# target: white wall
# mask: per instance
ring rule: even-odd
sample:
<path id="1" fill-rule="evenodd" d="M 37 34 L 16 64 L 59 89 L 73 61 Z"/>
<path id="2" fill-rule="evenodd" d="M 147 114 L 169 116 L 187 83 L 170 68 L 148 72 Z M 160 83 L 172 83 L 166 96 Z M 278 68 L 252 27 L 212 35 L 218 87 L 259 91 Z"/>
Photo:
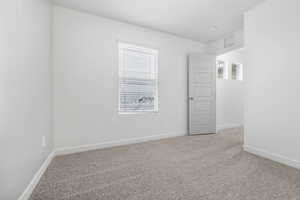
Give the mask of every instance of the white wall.
<path id="1" fill-rule="evenodd" d="M 51 62 L 50 39 L 51 7 L 48 1 L 44 0 L 8 0 L 6 1 L 0 1 L 0 111 L 0 199 L 7 200 L 16 200 L 21 194 L 48 155 L 52 148 L 51 121 L 51 70 L 50 66 Z M 42 136 L 46 136 L 47 144 L 45 148 L 42 147 Z"/>
<path id="2" fill-rule="evenodd" d="M 244 81 L 234 80 L 223 80 L 217 79 L 217 85 L 216 83 L 217 88 L 216 92 L 217 104 L 217 130 L 228 128 L 241 126 L 243 125 L 244 111 Z M 225 62 L 229 65 L 232 63 L 243 64 L 243 59 L 242 52 L 238 51 L 232 51 L 221 55 L 217 57 L 217 60 L 221 60 Z"/>
<path id="3" fill-rule="evenodd" d="M 300 112 L 300 97 L 299 93 L 300 87 L 299 80 L 300 68 L 299 64 L 300 30 L 299 22 L 300 16 L 300 0 L 269 0 L 245 14 L 245 33 L 246 55 L 246 90 L 245 125 L 245 144 L 246 150 L 254 150 L 258 153 L 300 168 L 300 130 L 299 126 Z"/>
<path id="4" fill-rule="evenodd" d="M 187 133 L 187 54 L 191 52 L 204 52 L 205 46 L 200 43 L 166 34 L 122 23 L 81 12 L 60 7 L 54 7 L 53 43 L 55 88 L 54 89 L 55 121 L 54 125 L 55 135 L 55 144 L 58 148 L 118 141 L 164 134 L 175 135 L 182 135 Z M 118 57 L 117 40 L 153 47 L 159 49 L 159 113 L 132 115 L 118 115 Z"/>

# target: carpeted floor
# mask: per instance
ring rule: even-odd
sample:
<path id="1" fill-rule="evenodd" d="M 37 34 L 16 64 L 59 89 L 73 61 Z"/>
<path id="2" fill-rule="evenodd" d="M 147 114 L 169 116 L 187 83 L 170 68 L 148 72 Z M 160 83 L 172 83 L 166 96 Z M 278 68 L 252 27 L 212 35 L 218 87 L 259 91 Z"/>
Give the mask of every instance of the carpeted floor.
<path id="1" fill-rule="evenodd" d="M 300 200 L 300 171 L 247 153 L 242 150 L 242 129 L 231 129 L 215 135 L 187 136 L 105 149 L 57 157 L 53 160 L 39 184 L 32 194 L 31 200 L 160 200 L 289 200 Z"/>

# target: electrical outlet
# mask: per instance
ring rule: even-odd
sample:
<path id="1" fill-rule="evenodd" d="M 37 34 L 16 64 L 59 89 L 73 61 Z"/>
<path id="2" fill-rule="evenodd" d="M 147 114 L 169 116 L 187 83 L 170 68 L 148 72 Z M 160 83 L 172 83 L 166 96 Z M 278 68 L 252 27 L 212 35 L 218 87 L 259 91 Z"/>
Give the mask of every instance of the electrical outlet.
<path id="1" fill-rule="evenodd" d="M 42 147 L 46 147 L 46 137 L 44 136 L 42 136 Z"/>

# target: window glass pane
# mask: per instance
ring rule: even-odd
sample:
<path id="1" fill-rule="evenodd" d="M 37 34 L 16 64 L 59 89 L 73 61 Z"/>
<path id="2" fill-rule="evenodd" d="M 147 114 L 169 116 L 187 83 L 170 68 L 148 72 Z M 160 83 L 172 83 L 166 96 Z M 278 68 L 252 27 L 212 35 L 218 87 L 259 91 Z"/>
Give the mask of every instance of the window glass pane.
<path id="1" fill-rule="evenodd" d="M 120 105 L 121 103 L 120 111 L 124 112 L 139 111 L 154 111 L 155 109 L 155 98 L 156 94 L 155 89 L 155 80 L 138 79 L 132 78 L 121 78 L 120 83 Z"/>
<path id="2" fill-rule="evenodd" d="M 237 72 L 238 68 L 237 70 L 238 66 L 236 64 L 232 64 L 232 76 L 231 74 L 232 80 L 237 80 Z"/>
<path id="3" fill-rule="evenodd" d="M 226 79 L 226 66 L 224 61 L 217 61 L 217 78 L 220 79 Z"/>

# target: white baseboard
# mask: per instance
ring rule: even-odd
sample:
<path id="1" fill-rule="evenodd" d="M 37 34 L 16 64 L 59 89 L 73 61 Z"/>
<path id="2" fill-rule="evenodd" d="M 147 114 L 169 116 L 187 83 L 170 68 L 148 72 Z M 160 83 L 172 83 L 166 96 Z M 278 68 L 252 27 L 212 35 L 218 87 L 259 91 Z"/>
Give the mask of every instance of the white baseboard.
<path id="1" fill-rule="evenodd" d="M 179 133 L 173 134 L 175 133 L 171 134 L 165 134 L 149 136 L 136 138 L 127 139 L 112 141 L 101 143 L 94 144 L 82 145 L 71 147 L 59 148 L 55 149 L 55 155 L 64 155 L 81 152 L 99 149 L 107 148 L 112 147 L 138 143 L 150 141 L 157 140 L 161 139 L 174 137 L 188 135 L 185 133 Z"/>
<path id="2" fill-rule="evenodd" d="M 30 197 L 33 191 L 37 185 L 41 178 L 44 173 L 48 167 L 55 155 L 54 152 L 51 152 L 48 156 L 46 160 L 43 163 L 40 168 L 34 176 L 33 178 L 25 190 L 22 194 L 18 199 L 19 200 L 28 200 Z"/>
<path id="3" fill-rule="evenodd" d="M 226 129 L 234 128 L 241 127 L 244 125 L 242 124 L 223 124 L 221 125 L 217 125 L 217 131 L 223 130 Z"/>
<path id="4" fill-rule="evenodd" d="M 260 156 L 266 158 L 280 163 L 285 165 L 299 169 L 300 169 L 300 161 L 295 160 L 291 159 L 288 158 L 280 155 L 271 153 L 261 149 L 247 145 L 244 145 L 244 151 Z"/>

